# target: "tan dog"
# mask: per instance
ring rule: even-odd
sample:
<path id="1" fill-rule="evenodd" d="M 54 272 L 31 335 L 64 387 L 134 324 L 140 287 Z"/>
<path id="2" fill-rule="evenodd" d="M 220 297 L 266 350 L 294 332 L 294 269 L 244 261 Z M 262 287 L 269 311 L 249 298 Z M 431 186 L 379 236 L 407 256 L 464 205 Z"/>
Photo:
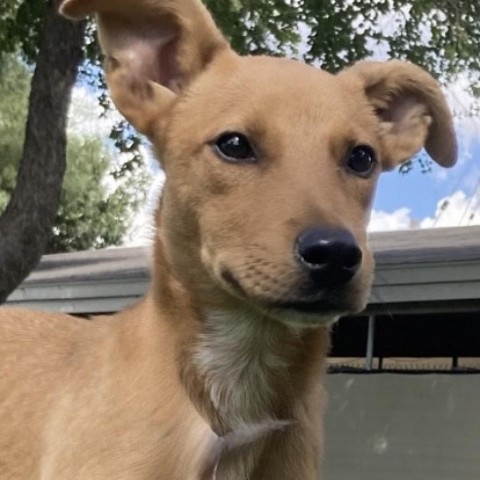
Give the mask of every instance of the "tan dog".
<path id="1" fill-rule="evenodd" d="M 135 480 L 241 480 L 318 480 L 322 447 L 321 421 L 324 399 L 320 380 L 328 347 L 328 326 L 344 313 L 360 311 L 366 304 L 372 280 L 373 262 L 366 243 L 366 228 L 378 173 L 396 167 L 424 146 L 438 163 L 450 167 L 456 159 L 456 144 L 450 115 L 437 83 L 418 67 L 396 61 L 385 63 L 363 62 L 335 76 L 295 61 L 263 57 L 239 57 L 232 51 L 199 0 L 64 0 L 61 11 L 74 19 L 96 13 L 106 61 L 107 80 L 114 102 L 129 121 L 152 140 L 168 179 L 156 220 L 155 253 L 151 289 L 140 303 L 116 315 L 85 321 L 62 315 L 2 309 L 0 319 L 0 478 L 16 480 Z"/>

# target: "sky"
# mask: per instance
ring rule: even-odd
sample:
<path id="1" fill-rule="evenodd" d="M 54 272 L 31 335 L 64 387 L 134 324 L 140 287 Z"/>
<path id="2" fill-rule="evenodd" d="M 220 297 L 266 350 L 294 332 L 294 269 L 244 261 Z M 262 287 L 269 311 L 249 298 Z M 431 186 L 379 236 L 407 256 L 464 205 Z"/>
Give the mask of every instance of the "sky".
<path id="1" fill-rule="evenodd" d="M 480 157 L 480 143 L 478 140 L 472 144 L 472 158 L 461 158 L 458 164 L 454 168 L 444 171 L 435 165 L 430 173 L 421 173 L 419 167 L 407 174 L 401 174 L 397 172 L 383 174 L 380 180 L 373 209 L 370 230 L 380 231 L 385 230 L 401 230 L 411 228 L 419 228 L 476 225 L 480 224 L 480 195 L 478 181 L 480 177 L 479 161 Z"/>
<path id="2" fill-rule="evenodd" d="M 432 172 L 422 173 L 418 165 L 410 173 L 402 174 L 397 171 L 382 174 L 380 178 L 370 224 L 371 231 L 399 230 L 414 228 L 422 228 L 476 225 L 480 225 L 480 118 L 471 118 L 457 123 L 456 128 L 459 145 L 459 158 L 457 163 L 452 169 L 444 169 L 432 163 Z"/>
<path id="3" fill-rule="evenodd" d="M 472 117 L 467 114 L 475 100 L 468 93 L 468 76 L 459 74 L 457 80 L 443 89 L 455 119 L 455 124 L 459 149 L 458 163 L 451 169 L 443 169 L 432 162 L 432 172 L 423 173 L 417 168 L 405 175 L 394 172 L 384 174 L 380 179 L 369 227 L 370 231 L 380 231 L 403 230 L 411 228 L 449 227 L 475 225 L 480 224 L 480 117 Z M 379 22 L 378 28 L 385 32 L 392 34 L 395 30 L 404 26 L 408 13 L 404 11 L 402 16 L 397 13 L 386 14 Z M 373 58 L 377 60 L 388 60 L 388 50 L 385 46 L 372 44 Z M 421 34 L 428 43 L 429 29 L 427 24 Z"/>

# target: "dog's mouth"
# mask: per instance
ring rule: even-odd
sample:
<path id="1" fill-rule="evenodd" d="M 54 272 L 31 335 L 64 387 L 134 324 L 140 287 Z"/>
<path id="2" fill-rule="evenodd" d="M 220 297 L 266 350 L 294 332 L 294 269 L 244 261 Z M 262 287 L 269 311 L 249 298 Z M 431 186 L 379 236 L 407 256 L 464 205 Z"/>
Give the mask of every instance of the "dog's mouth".
<path id="1" fill-rule="evenodd" d="M 282 302 L 272 303 L 271 306 L 276 309 L 290 310 L 295 312 L 309 314 L 329 314 L 338 312 L 343 310 L 342 306 L 338 304 L 334 303 L 328 299 L 323 299 L 319 300 L 309 301 Z"/>
<path id="2" fill-rule="evenodd" d="M 261 296 L 250 293 L 235 276 L 231 270 L 223 268 L 221 276 L 223 282 L 227 287 L 228 291 L 236 297 L 269 313 L 279 314 L 283 317 L 288 315 L 309 317 L 313 323 L 315 317 L 320 319 L 326 317 L 338 316 L 352 310 L 352 305 L 350 305 L 349 296 L 346 292 L 342 292 L 331 289 L 322 291 L 310 292 L 305 296 L 301 293 L 295 296 L 292 296 L 287 299 L 272 298 L 262 295 Z"/>
<path id="3" fill-rule="evenodd" d="M 229 290 L 231 289 L 236 295 L 239 295 L 244 298 L 248 296 L 246 292 L 239 281 L 235 276 L 232 271 L 224 267 L 221 272 L 221 277 L 225 284 L 230 287 Z"/>

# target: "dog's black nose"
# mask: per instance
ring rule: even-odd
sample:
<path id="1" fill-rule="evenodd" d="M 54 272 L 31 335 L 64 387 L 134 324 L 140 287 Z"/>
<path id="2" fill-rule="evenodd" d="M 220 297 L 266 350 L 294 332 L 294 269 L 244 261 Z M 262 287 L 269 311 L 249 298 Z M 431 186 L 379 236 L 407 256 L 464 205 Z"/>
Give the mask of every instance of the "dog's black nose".
<path id="1" fill-rule="evenodd" d="M 351 233 L 345 230 L 323 229 L 309 229 L 300 235 L 297 240 L 296 247 L 296 253 L 297 257 L 303 266 L 307 268 L 312 280 L 317 288 L 328 288 L 344 284 L 351 280 L 360 267 L 362 258 L 362 253 Z"/>

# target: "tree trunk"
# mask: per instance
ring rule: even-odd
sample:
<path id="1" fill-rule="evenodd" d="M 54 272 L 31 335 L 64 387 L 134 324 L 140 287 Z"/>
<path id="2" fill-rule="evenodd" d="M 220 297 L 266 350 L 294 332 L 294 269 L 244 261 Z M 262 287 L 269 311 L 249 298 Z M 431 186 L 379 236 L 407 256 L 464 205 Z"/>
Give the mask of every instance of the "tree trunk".
<path id="1" fill-rule="evenodd" d="M 15 190 L 6 209 L 0 219 L 0 302 L 4 302 L 8 296 L 24 279 L 37 264 L 45 248 L 53 226 L 58 205 L 66 163 L 66 130 L 68 109 L 78 67 L 83 57 L 84 23 L 73 24 L 57 15 L 55 1 L 49 1 L 49 7 L 44 20 L 35 71 L 32 80 L 24 145 Z"/>

